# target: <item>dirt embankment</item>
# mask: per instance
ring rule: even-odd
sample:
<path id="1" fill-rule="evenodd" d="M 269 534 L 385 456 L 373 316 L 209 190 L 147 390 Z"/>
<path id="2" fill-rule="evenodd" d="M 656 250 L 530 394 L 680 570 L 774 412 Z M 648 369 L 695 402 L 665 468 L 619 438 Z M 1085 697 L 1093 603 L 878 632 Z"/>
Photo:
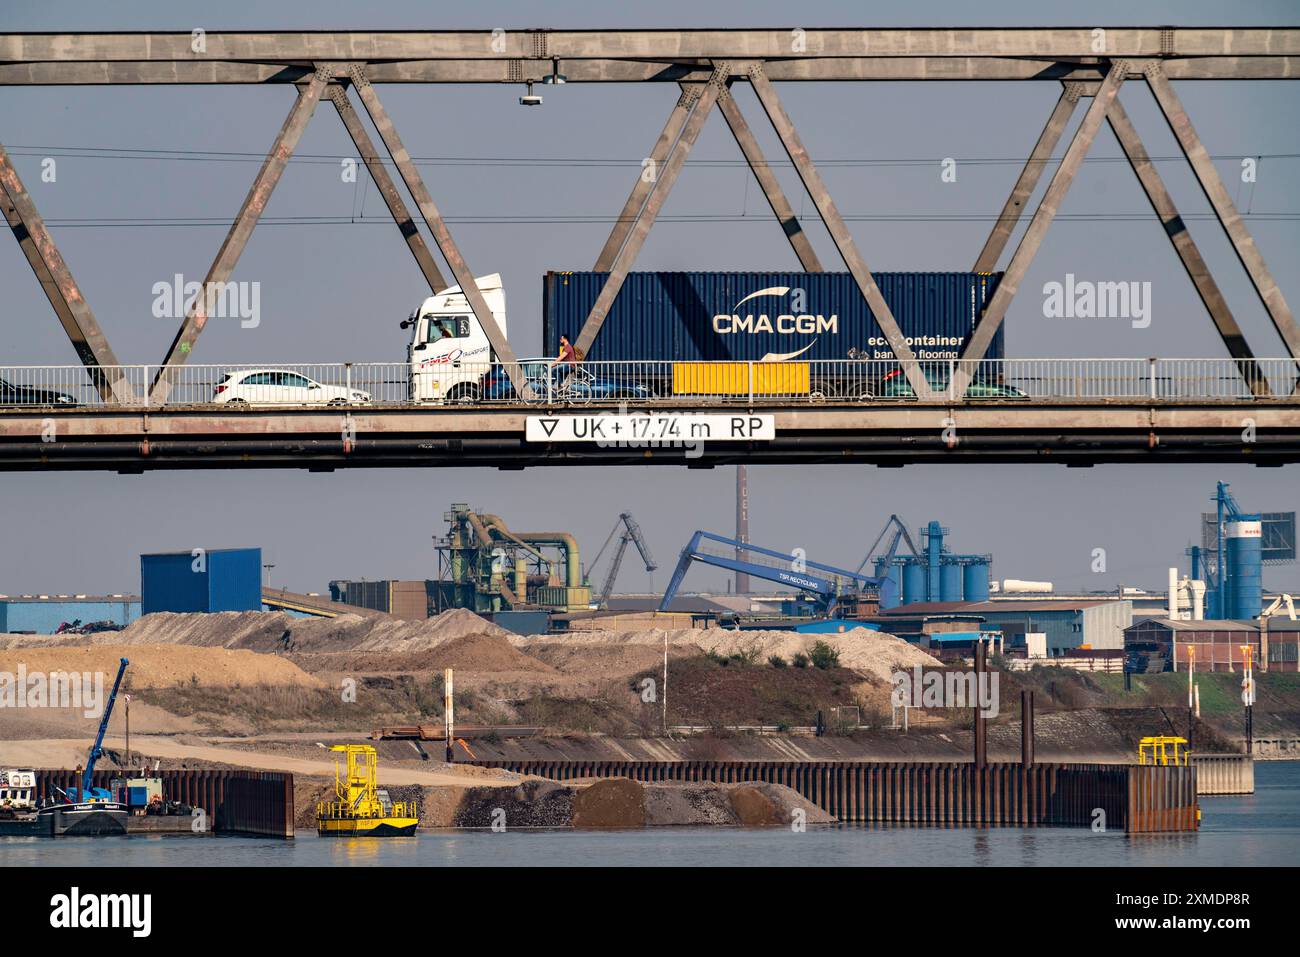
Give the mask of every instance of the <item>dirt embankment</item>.
<path id="1" fill-rule="evenodd" d="M 421 651 L 467 635 L 493 635 L 506 638 L 510 633 L 467 610 L 454 609 L 426 621 L 408 621 L 382 616 L 342 615 L 336 618 L 295 618 L 282 612 L 156 613 L 144 616 L 122 631 L 77 637 L 77 644 L 150 645 L 177 645 L 245 649 L 258 652 Z M 6 636 L 5 647 L 59 645 L 67 643 L 68 637 L 40 636 Z"/>
<path id="2" fill-rule="evenodd" d="M 309 653 L 292 653 L 289 657 L 311 672 L 359 673 L 364 672 L 391 673 L 440 672 L 449 667 L 460 673 L 530 672 L 540 675 L 559 675 L 556 668 L 515 648 L 504 637 L 494 634 L 467 634 L 445 640 L 435 646 L 409 651 L 405 647 L 390 651 L 358 650 Z"/>
<path id="3" fill-rule="evenodd" d="M 787 827 L 799 822 L 814 825 L 834 823 L 832 817 L 787 787 L 771 784 L 644 784 L 623 777 L 566 783 L 534 779 L 507 786 L 440 786 L 430 787 L 386 786 L 393 801 L 416 801 L 420 807 L 421 828 L 474 828 L 506 830 L 517 828 L 637 828 L 666 826 Z M 296 788 L 297 826 L 315 827 L 314 806 L 332 792 L 333 785 L 322 781 L 303 782 Z"/>
<path id="4" fill-rule="evenodd" d="M 936 667 L 940 664 L 934 657 L 897 637 L 865 628 L 857 628 L 834 634 L 804 634 L 788 631 L 763 630 L 699 629 L 686 628 L 672 630 L 654 629 L 627 632 L 597 631 L 573 632 L 558 636 L 511 636 L 511 642 L 529 653 L 545 659 L 551 646 L 565 647 L 569 656 L 580 656 L 580 648 L 601 649 L 601 653 L 611 654 L 607 649 L 630 648 L 658 648 L 657 660 L 662 661 L 662 648 L 701 652 L 724 657 L 736 656 L 758 664 L 766 664 L 773 656 L 790 663 L 799 655 L 809 656 L 817 642 L 824 642 L 838 653 L 840 666 L 884 682 L 896 671 L 917 666 Z M 649 666 L 649 656 L 642 654 L 643 668 Z"/>
<path id="5" fill-rule="evenodd" d="M 0 671 L 16 675 L 21 665 L 27 673 L 86 672 L 103 675 L 105 683 L 110 687 L 121 657 L 130 661 L 126 675 L 132 689 L 172 687 L 189 684 L 206 684 L 226 686 L 271 685 L 319 688 L 323 684 L 293 663 L 280 657 L 224 648 L 185 648 L 172 645 L 134 646 L 98 643 L 91 645 L 13 648 L 0 650 Z"/>

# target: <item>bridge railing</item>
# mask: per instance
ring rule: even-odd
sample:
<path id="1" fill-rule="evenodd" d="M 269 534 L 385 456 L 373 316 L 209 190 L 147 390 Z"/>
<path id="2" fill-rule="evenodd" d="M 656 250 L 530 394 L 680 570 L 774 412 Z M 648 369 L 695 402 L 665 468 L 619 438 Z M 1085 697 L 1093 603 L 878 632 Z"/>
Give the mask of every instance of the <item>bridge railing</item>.
<path id="1" fill-rule="evenodd" d="M 166 405 L 240 408 L 267 407 L 399 405 L 457 403 L 533 406 L 583 406 L 650 401 L 687 406 L 775 404 L 891 403 L 915 399 L 912 386 L 895 361 L 886 359 L 846 359 L 825 361 L 744 362 L 710 361 L 589 362 L 556 366 L 545 360 L 521 360 L 518 379 L 526 384 L 521 397 L 501 363 L 438 362 L 425 364 L 413 375 L 407 362 L 367 363 L 188 364 L 166 370 Z M 1236 400 L 1290 396 L 1298 389 L 1296 359 L 1259 359 L 1244 363 L 1234 359 L 1031 358 L 984 360 L 974 365 L 965 401 Z M 100 406 L 115 401 L 138 407 L 156 407 L 162 392 L 153 390 L 161 368 L 143 365 L 88 368 L 80 365 L 0 367 L 0 408 Z M 957 360 L 940 359 L 920 363 L 932 390 L 942 399 L 955 400 Z"/>

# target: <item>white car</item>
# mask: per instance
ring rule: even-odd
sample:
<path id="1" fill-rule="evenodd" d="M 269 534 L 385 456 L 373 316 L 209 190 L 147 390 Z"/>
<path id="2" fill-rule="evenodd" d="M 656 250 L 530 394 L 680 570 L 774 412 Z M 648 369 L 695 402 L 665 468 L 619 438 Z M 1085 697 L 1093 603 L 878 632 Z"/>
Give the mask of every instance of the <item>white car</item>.
<path id="1" fill-rule="evenodd" d="M 213 402 L 258 405 L 272 404 L 289 405 L 302 405 L 317 404 L 342 405 L 371 402 L 371 395 L 363 391 L 319 383 L 297 372 L 272 369 L 254 369 L 228 372 L 214 388 Z"/>

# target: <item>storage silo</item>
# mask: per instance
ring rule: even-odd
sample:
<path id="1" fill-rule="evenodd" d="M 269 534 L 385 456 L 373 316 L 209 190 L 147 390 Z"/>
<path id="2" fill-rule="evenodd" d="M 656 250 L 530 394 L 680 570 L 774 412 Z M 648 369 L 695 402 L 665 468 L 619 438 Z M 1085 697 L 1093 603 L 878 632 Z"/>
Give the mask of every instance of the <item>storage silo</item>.
<path id="1" fill-rule="evenodd" d="M 880 593 L 881 597 L 880 606 L 883 611 L 897 606 L 903 601 L 902 574 L 902 568 L 899 564 L 888 565 L 882 560 L 876 562 L 875 571 L 876 577 L 881 578 L 888 577 L 893 583 L 892 593 L 882 587 Z"/>
<path id="2" fill-rule="evenodd" d="M 983 561 L 968 562 L 963 569 L 963 597 L 966 602 L 980 602 L 989 600 L 990 592 L 990 578 L 989 565 Z"/>
<path id="3" fill-rule="evenodd" d="M 939 600 L 945 602 L 960 602 L 962 598 L 962 587 L 963 583 L 962 566 L 954 562 L 949 561 L 940 565 L 940 589 Z"/>
<path id="4" fill-rule="evenodd" d="M 902 566 L 902 581 L 903 585 L 902 598 L 904 604 L 927 601 L 927 570 L 925 565 L 919 562 L 908 562 Z"/>
<path id="5" fill-rule="evenodd" d="M 1254 619 L 1259 617 L 1262 609 L 1262 524 L 1261 515 L 1239 515 L 1226 525 L 1226 558 L 1227 576 L 1226 617 L 1233 619 Z"/>

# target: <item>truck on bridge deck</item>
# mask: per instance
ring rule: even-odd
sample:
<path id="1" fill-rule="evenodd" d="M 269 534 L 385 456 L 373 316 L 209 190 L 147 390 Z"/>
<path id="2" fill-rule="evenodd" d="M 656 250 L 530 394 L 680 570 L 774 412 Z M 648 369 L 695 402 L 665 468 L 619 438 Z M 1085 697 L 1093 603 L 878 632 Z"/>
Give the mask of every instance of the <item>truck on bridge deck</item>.
<path id="1" fill-rule="evenodd" d="M 742 395 L 864 398 L 891 394 L 889 376 L 899 369 L 877 322 L 850 273 L 731 272 L 630 272 L 582 366 L 596 398 Z M 409 330 L 410 398 L 418 402 L 470 402 L 501 397 L 486 378 L 500 361 L 459 285 L 426 298 L 401 326 Z M 935 365 L 926 373 L 934 380 L 960 352 L 998 284 L 1002 274 L 975 272 L 878 273 L 875 278 L 919 361 Z M 561 335 L 575 342 L 607 277 L 605 273 L 552 271 L 544 276 L 543 356 L 558 356 Z M 507 331 L 504 287 L 499 272 L 475 280 L 503 335 Z M 527 360 L 526 378 L 535 386 L 540 359 Z M 987 355 L 1002 357 L 1002 331 L 997 333 Z M 548 377 L 543 364 L 540 378 L 568 379 L 564 369 Z"/>

